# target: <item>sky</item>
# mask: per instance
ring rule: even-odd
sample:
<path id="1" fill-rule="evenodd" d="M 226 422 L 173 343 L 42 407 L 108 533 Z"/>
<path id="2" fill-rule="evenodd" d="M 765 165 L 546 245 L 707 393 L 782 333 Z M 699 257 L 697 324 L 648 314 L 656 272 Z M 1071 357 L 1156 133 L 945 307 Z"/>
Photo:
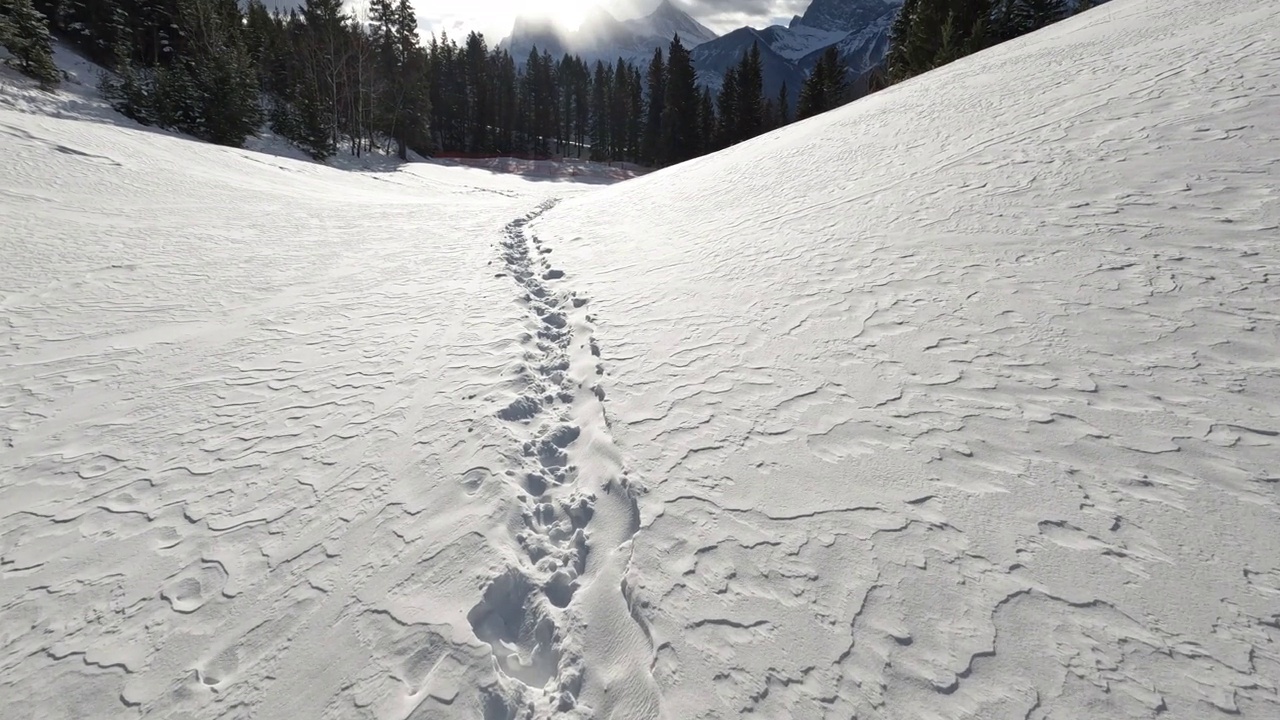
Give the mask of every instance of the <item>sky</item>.
<path id="1" fill-rule="evenodd" d="M 653 10 L 661 0 L 413 0 L 417 10 L 421 34 L 425 37 L 443 30 L 460 37 L 473 30 L 483 33 L 493 44 L 508 35 L 517 14 L 550 16 L 573 28 L 592 6 L 600 5 L 620 19 L 641 16 Z M 672 0 L 713 31 L 723 33 L 745 25 L 762 27 L 775 23 L 786 23 L 793 15 L 802 13 L 811 0 Z M 303 0 L 268 0 L 268 4 L 284 8 L 300 5 Z M 362 4 L 358 0 L 351 5 Z"/>

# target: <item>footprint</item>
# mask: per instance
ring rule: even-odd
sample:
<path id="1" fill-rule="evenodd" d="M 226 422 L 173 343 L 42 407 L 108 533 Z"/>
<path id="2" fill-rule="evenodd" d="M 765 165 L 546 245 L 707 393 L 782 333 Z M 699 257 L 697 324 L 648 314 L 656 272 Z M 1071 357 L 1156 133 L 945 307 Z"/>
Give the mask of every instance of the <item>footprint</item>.
<path id="1" fill-rule="evenodd" d="M 476 467 L 465 472 L 462 477 L 461 483 L 466 489 L 467 495 L 475 495 L 480 489 L 484 483 L 491 475 L 490 469 L 483 467 Z"/>
<path id="2" fill-rule="evenodd" d="M 560 569 L 553 574 L 544 587 L 544 592 L 551 604 L 558 608 L 564 608 L 569 605 L 578 587 L 577 580 L 567 569 Z"/>
<path id="3" fill-rule="evenodd" d="M 515 569 L 510 569 L 493 580 L 485 591 L 482 599 L 468 614 L 468 619 L 477 638 L 489 644 L 499 668 L 504 674 L 529 686 L 541 688 L 556 675 L 561 655 L 558 645 L 559 634 L 554 622 L 537 603 L 541 593 L 537 593 L 529 579 Z"/>
<path id="4" fill-rule="evenodd" d="M 99 455 L 78 465 L 75 472 L 83 479 L 94 479 L 102 476 L 122 465 L 122 462 L 118 459 L 108 455 Z"/>
<path id="5" fill-rule="evenodd" d="M 234 646 L 223 650 L 204 666 L 203 670 L 196 670 L 202 684 L 212 687 L 226 683 L 233 677 L 239 668 L 239 661 L 238 652 Z"/>
<path id="6" fill-rule="evenodd" d="M 531 419 L 539 413 L 542 409 L 540 400 L 530 396 L 521 396 L 512 401 L 508 406 L 499 411 L 497 415 L 500 419 L 508 421 L 522 421 Z"/>
<path id="7" fill-rule="evenodd" d="M 174 611 L 183 614 L 190 614 L 196 612 L 223 589 L 228 578 L 220 564 L 200 561 L 189 566 L 170 578 L 161 589 L 161 597 L 166 600 Z"/>

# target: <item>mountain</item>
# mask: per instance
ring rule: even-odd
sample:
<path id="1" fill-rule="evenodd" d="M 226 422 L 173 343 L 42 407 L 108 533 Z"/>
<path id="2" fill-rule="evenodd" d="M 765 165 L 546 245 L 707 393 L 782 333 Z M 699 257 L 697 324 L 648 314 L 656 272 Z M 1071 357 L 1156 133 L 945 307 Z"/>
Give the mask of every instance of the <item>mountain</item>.
<path id="1" fill-rule="evenodd" d="M 697 46 L 691 53 L 694 66 L 698 73 L 698 81 L 716 92 L 721 87 L 725 71 L 739 63 L 744 52 L 748 52 L 754 43 L 759 45 L 761 55 L 765 97 L 775 98 L 785 82 L 793 97 L 797 94 L 806 75 L 795 58 L 790 58 L 777 51 L 770 40 L 774 39 L 775 28 L 759 30 L 744 26 L 713 41 Z"/>
<path id="2" fill-rule="evenodd" d="M 517 17 L 511 35 L 499 43 L 518 61 L 523 61 L 535 46 L 539 51 L 548 50 L 554 56 L 570 53 L 579 55 L 589 62 L 598 60 L 613 61 L 620 57 L 638 64 L 648 61 L 656 48 L 666 48 L 677 33 L 686 46 L 692 47 L 715 39 L 717 35 L 668 0 L 663 0 L 649 15 L 620 21 L 602 8 L 595 7 L 576 31 L 564 31 L 551 22 L 533 17 Z"/>
<path id="3" fill-rule="evenodd" d="M 531 15 L 517 18 L 511 35 L 500 43 L 520 62 L 536 47 L 558 57 L 566 52 L 581 55 L 584 59 L 612 61 L 620 57 L 640 65 L 648 61 L 656 47 L 665 49 L 676 33 L 690 49 L 700 83 L 718 92 L 727 71 L 757 42 L 761 49 L 765 94 L 774 98 L 784 83 L 788 86 L 793 108 L 803 81 L 827 47 L 836 46 L 854 79 L 879 64 L 887 53 L 890 27 L 903 0 L 813 0 L 803 15 L 796 16 L 788 26 L 776 25 L 761 29 L 742 27 L 719 37 L 669 0 L 664 0 L 647 16 L 621 21 L 597 6 L 576 31 L 566 32 L 551 22 Z"/>
<path id="4" fill-rule="evenodd" d="M 725 72 L 755 41 L 761 44 L 762 57 L 771 56 L 772 62 L 766 62 L 765 77 L 766 93 L 771 96 L 785 80 L 791 92 L 793 102 L 799 92 L 801 83 L 828 47 L 836 46 L 853 79 L 862 75 L 882 61 L 888 49 L 889 31 L 903 0 L 814 0 L 803 15 L 794 17 L 788 26 L 775 25 L 761 30 L 743 28 L 698 46 L 692 54 L 700 81 L 716 90 L 720 87 Z"/>
<path id="5" fill-rule="evenodd" d="M 902 0 L 813 0 L 804 13 L 791 21 L 791 28 L 802 27 L 838 32 L 847 32 L 870 25 L 887 14 L 895 14 L 902 5 Z"/>

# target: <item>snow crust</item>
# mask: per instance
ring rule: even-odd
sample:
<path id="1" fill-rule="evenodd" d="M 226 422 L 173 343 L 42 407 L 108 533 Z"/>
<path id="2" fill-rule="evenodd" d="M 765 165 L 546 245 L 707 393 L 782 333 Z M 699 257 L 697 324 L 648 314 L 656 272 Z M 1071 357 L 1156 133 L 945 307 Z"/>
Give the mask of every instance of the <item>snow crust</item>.
<path id="1" fill-rule="evenodd" d="M 1280 444 L 1280 48 L 1274 42 L 1280 8 L 1262 0 L 1154 3 L 1119 0 L 1054 27 L 726 152 L 565 202 L 531 226 L 594 304 L 614 441 L 644 495 L 626 585 L 651 644 L 652 674 L 670 717 L 1014 718 L 1273 717 L 1280 715 Z"/>
<path id="2" fill-rule="evenodd" d="M 284 156 L 220 148 L 136 126 L 114 115 L 82 84 L 47 96 L 11 74 L 0 74 L 0 718 L 539 718 L 1274 718 L 1280 710 L 1280 50 L 1272 40 L 1280 11 L 1270 0 L 1113 2 L 1064 23 L 721 153 L 611 186 L 429 163 L 348 172 Z"/>
<path id="3" fill-rule="evenodd" d="M 505 471 L 521 448 L 496 411 L 515 397 L 529 370 L 521 338 L 536 320 L 521 305 L 497 246 L 507 223 L 544 201 L 593 186 L 421 162 L 382 172 L 344 171 L 296 159 L 218 147 L 137 126 L 109 111 L 91 88 L 93 70 L 84 65 L 88 82 L 46 95 L 11 73 L 0 76 L 0 478 L 0 718 L 257 717 L 263 718 L 482 717 L 506 692 L 468 618 L 491 582 L 522 554 L 514 538 L 520 518 Z"/>

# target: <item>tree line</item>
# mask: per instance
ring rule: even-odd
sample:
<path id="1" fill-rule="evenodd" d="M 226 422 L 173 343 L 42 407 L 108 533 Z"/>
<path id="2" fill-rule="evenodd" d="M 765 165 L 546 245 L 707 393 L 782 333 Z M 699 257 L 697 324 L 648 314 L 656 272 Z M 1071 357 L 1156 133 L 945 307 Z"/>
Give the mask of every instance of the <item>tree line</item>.
<path id="1" fill-rule="evenodd" d="M 688 50 L 677 36 L 642 68 L 624 59 L 591 64 L 572 54 L 557 58 L 537 49 L 518 59 L 472 32 L 461 44 L 445 35 L 421 42 L 411 0 L 370 0 L 362 17 L 345 12 L 342 0 L 304 0 L 290 12 L 272 11 L 257 0 L 129 0 L 0 0 L 0 38 L 23 70 L 52 86 L 59 75 L 51 59 L 50 29 L 79 46 L 92 59 L 115 70 L 102 78 L 104 94 L 119 111 L 144 123 L 175 129 L 213 142 L 238 146 L 265 126 L 319 160 L 343 151 L 357 156 L 375 150 L 398 154 L 520 154 L 538 157 L 567 156 L 665 166 L 733 145 L 796 120 L 816 115 L 853 99 L 848 70 L 834 47 L 828 48 L 804 82 L 793 114 L 785 86 L 777 97 L 764 97 L 760 48 L 753 45 L 725 75 L 717 93 L 699 82 Z M 1094 3 L 1082 0 L 906 0 L 894 26 L 881 84 L 898 82 L 981 49 L 1047 25 Z"/>
<path id="2" fill-rule="evenodd" d="M 891 42 L 880 84 L 891 84 L 905 80 L 973 53 L 1039 29 L 1097 5 L 1102 0 L 905 0 L 891 30 Z"/>
<path id="3" fill-rule="evenodd" d="M 51 86 L 59 78 L 50 53 L 50 28 L 114 72 L 103 76 L 102 89 L 115 108 L 142 123 L 175 129 L 216 143 L 239 146 L 264 126 L 321 161 L 341 151 L 356 155 L 374 151 L 437 153 L 559 155 L 660 166 L 672 164 L 749 139 L 793 120 L 786 88 L 775 98 L 765 98 L 759 47 L 752 47 L 727 74 L 717 94 L 698 83 L 689 52 L 677 36 L 643 68 L 624 60 L 589 63 L 572 54 L 557 58 L 535 49 L 519 62 L 506 49 L 489 47 L 481 34 L 470 33 L 461 44 L 445 35 L 421 42 L 410 0 L 371 0 L 363 17 L 345 12 L 341 0 L 304 0 L 293 10 L 272 12 L 257 0 L 129 0 L 0 0 L 0 35 L 25 70 Z M 833 51 L 803 89 L 796 115 L 804 118 L 838 105 L 846 72 Z"/>

